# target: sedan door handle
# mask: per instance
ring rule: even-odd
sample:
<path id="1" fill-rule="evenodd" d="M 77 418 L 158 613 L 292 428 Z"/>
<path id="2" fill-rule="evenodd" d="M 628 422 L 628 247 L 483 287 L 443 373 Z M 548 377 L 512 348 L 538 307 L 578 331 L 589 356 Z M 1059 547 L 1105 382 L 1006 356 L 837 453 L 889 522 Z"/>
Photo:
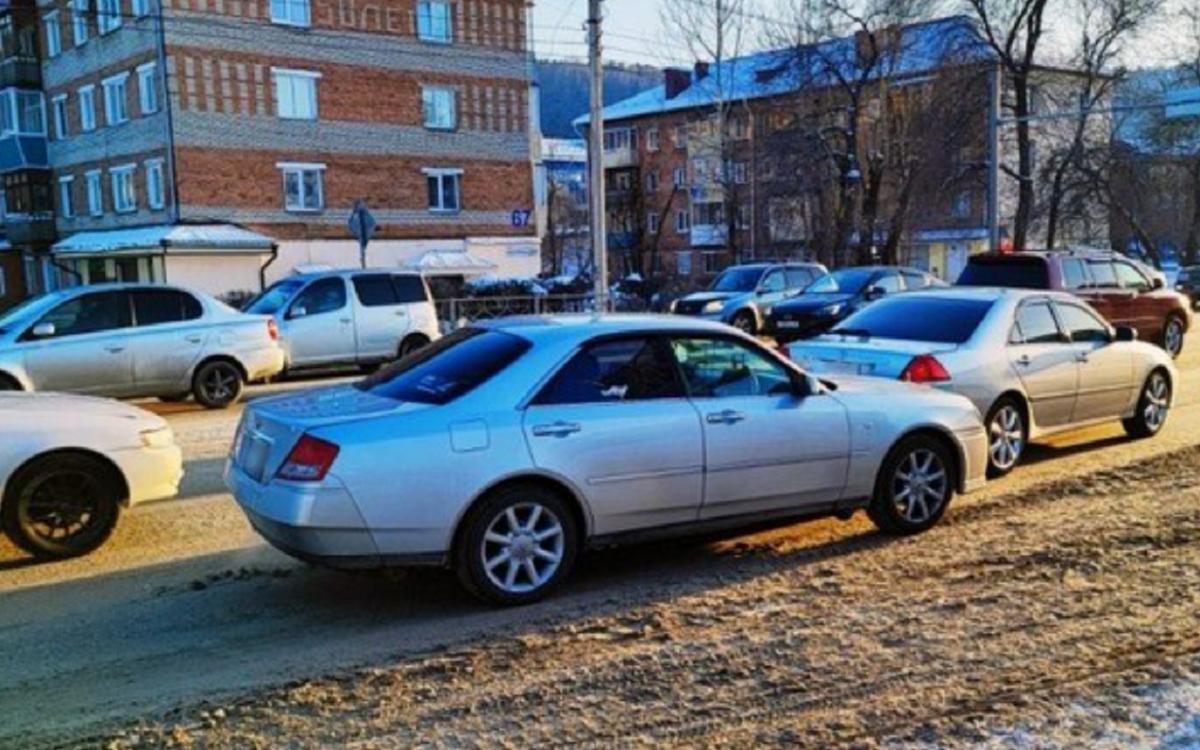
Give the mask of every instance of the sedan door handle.
<path id="1" fill-rule="evenodd" d="M 126 347 L 125 346 L 112 345 L 104 347 L 106 352 L 114 354 L 120 353 L 124 351 Z"/>
<path id="2" fill-rule="evenodd" d="M 349 324 L 353 321 L 352 320 L 351 318 L 341 318 L 340 317 L 339 322 L 343 324 Z"/>
<path id="3" fill-rule="evenodd" d="M 396 316 L 403 317 L 407 315 L 407 311 L 400 309 L 402 310 L 397 310 L 395 313 Z"/>
<path id="4" fill-rule="evenodd" d="M 184 338 L 188 342 L 197 344 L 203 342 L 203 337 L 198 335 L 191 335 Z"/>
<path id="5" fill-rule="evenodd" d="M 1076 361 L 1080 363 L 1085 363 L 1089 362 L 1089 355 L 1086 353 L 1078 353 L 1076 356 Z"/>
<path id="6" fill-rule="evenodd" d="M 1023 355 L 1016 360 L 1016 364 L 1023 366 L 1031 366 L 1032 362 L 1031 358 L 1027 355 Z"/>
<path id="7" fill-rule="evenodd" d="M 549 436 L 556 437 L 564 437 L 581 431 L 581 425 L 577 423 L 560 421 L 557 421 L 552 424 L 535 425 L 532 430 L 534 436 L 545 437 Z"/>
<path id="8" fill-rule="evenodd" d="M 743 413 L 732 410 L 725 410 L 720 412 L 707 414 L 706 421 L 710 424 L 732 424 L 743 421 L 747 418 Z"/>

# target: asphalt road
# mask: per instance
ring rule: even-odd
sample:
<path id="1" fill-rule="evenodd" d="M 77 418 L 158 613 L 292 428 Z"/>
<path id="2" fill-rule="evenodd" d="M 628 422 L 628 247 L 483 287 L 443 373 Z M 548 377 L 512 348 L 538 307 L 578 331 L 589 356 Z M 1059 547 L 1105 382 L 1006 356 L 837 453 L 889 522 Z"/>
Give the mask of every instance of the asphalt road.
<path id="1" fill-rule="evenodd" d="M 221 704 L 272 686 L 430 654 L 571 627 L 657 605 L 686 593 L 700 595 L 717 578 L 738 577 L 747 551 L 779 553 L 831 546 L 852 561 L 864 531 L 862 522 L 823 521 L 711 544 L 680 544 L 591 556 L 561 595 L 539 605 L 515 610 L 486 609 L 459 592 L 450 575 L 431 571 L 397 579 L 375 575 L 347 575 L 310 568 L 273 551 L 255 536 L 220 483 L 221 465 L 240 411 L 206 412 L 189 405 L 152 405 L 169 417 L 185 450 L 187 475 L 178 499 L 140 507 L 125 516 L 110 545 L 86 559 L 37 565 L 0 541 L 0 748 L 31 748 L 83 743 L 142 719 L 155 720 L 174 708 Z M 1172 454 L 1200 443 L 1200 351 L 1189 341 L 1176 407 L 1164 432 L 1153 441 L 1127 442 L 1118 426 L 1089 429 L 1031 449 L 1028 463 L 1010 477 L 956 503 L 950 514 L 951 527 L 936 538 L 950 540 L 956 515 L 1026 492 L 1044 492 L 1046 484 Z"/>

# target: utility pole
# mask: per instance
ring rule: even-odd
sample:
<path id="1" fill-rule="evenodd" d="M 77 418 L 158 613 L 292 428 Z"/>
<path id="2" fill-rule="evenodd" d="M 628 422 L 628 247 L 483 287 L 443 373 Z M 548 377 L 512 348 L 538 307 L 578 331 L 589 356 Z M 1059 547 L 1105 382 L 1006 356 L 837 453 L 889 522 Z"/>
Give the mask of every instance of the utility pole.
<path id="1" fill-rule="evenodd" d="M 589 198 L 590 228 L 594 270 L 596 309 L 599 314 L 608 310 L 608 278 L 604 160 L 603 85 L 603 73 L 601 42 L 601 0 L 589 0 L 589 11 L 587 23 L 590 72 L 590 110 L 588 138 Z"/>
<path id="2" fill-rule="evenodd" d="M 987 136 L 988 140 L 987 205 L 987 216 L 990 252 L 995 253 L 1000 249 L 999 214 L 1000 208 L 999 196 L 1000 182 L 999 178 L 1001 153 L 1000 135 L 1001 101 L 1003 90 L 1003 68 L 998 62 L 989 77 L 988 129 Z"/>

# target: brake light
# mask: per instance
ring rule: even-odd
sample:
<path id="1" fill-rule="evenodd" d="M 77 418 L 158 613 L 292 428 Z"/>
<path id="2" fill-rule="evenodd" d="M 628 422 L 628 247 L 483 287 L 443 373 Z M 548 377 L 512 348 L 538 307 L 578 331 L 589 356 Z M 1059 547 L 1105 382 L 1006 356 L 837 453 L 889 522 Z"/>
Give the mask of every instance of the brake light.
<path id="1" fill-rule="evenodd" d="M 267 323 L 267 330 L 269 338 L 273 341 L 277 341 L 279 337 L 279 332 L 277 323 L 274 318 L 268 318 Z"/>
<path id="2" fill-rule="evenodd" d="M 305 482 L 320 482 L 326 475 L 340 450 L 338 445 L 304 434 L 294 446 L 277 473 L 277 478 L 290 481 Z"/>
<path id="3" fill-rule="evenodd" d="M 952 380 L 950 374 L 945 368 L 933 355 L 924 354 L 913 357 L 900 376 L 900 380 L 916 383 L 925 383 L 944 382 Z"/>

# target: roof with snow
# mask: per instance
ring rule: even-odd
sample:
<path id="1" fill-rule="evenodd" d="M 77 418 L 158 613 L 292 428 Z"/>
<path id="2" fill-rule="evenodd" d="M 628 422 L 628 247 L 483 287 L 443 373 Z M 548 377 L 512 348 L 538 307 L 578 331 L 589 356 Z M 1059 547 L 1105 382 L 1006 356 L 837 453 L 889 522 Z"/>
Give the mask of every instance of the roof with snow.
<path id="1" fill-rule="evenodd" d="M 778 96 L 809 88 L 821 88 L 836 84 L 841 78 L 861 75 L 856 37 L 848 36 L 809 46 L 773 50 L 711 64 L 707 74 L 697 81 L 694 71 L 689 86 L 673 98 L 667 99 L 665 85 L 660 85 L 608 106 L 603 111 L 604 121 L 614 121 L 649 115 L 711 106 L 720 101 L 744 100 Z M 990 59 L 992 53 L 971 20 L 963 15 L 903 26 L 893 52 L 881 55 L 870 74 L 872 78 L 917 76 L 948 64 L 975 62 Z M 590 118 L 585 114 L 574 121 L 575 127 L 586 126 Z"/>
<path id="2" fill-rule="evenodd" d="M 403 264 L 408 268 L 435 275 L 450 275 L 485 274 L 497 270 L 497 264 L 464 251 L 450 250 L 431 250 Z"/>
<path id="3" fill-rule="evenodd" d="M 110 230 L 78 232 L 56 243 L 51 250 L 58 254 L 93 254 L 114 253 L 152 249 L 156 250 L 185 249 L 220 251 L 240 251 L 245 250 L 269 252 L 275 244 L 272 238 L 232 224 L 178 224 L 137 227 Z"/>

